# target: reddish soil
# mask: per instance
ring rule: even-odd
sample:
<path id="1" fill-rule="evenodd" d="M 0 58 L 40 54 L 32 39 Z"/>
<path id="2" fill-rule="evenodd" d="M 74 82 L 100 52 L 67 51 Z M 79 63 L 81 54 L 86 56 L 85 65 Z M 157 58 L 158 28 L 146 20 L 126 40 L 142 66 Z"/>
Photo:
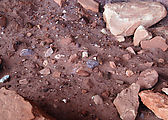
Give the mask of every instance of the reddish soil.
<path id="1" fill-rule="evenodd" d="M 130 46 L 137 52 L 142 48 L 133 46 L 132 37 L 128 37 L 125 42 L 121 43 L 117 42 L 112 35 L 105 35 L 101 33 L 102 28 L 105 28 L 105 24 L 102 15 L 103 10 L 102 7 L 105 3 L 105 0 L 97 0 L 100 4 L 100 12 L 96 13 L 84 9 L 74 0 L 70 0 L 63 4 L 61 8 L 52 0 L 0 0 L 0 15 L 7 17 L 7 24 L 5 28 L 0 30 L 0 55 L 2 62 L 0 76 L 1 77 L 7 74 L 10 74 L 10 79 L 4 83 L 0 83 L 0 87 L 6 87 L 7 89 L 14 90 L 26 99 L 33 102 L 57 120 L 120 120 L 119 116 L 116 109 L 113 104 L 113 101 L 118 93 L 132 83 L 136 81 L 140 72 L 148 68 L 154 68 L 159 74 L 159 81 L 153 89 L 160 92 L 162 87 L 168 86 L 168 52 L 156 49 L 146 51 L 142 54 L 136 54 L 138 55 L 131 54 L 125 49 Z M 156 116 L 141 103 L 140 106 L 137 120 L 159 120 Z M 92 58 L 96 56 L 101 64 L 97 67 L 93 69 L 89 69 L 86 65 L 87 60 Z M 81 65 L 84 66 L 85 70 L 90 74 L 85 77 L 80 76 L 72 71 L 77 67 Z M 97 94 L 103 98 L 103 105 L 95 105 L 91 97 Z M 30 56 L 20 56 L 21 49 L 32 49 L 35 53 Z M 48 58 L 44 57 L 45 53 L 44 53 L 51 45 L 55 52 Z M 72 54 L 76 54 L 80 57 L 74 63 L 68 62 L 69 58 Z M 59 42 L 66 36 L 71 36 L 74 41 L 67 44 L 64 42 Z M 47 75 L 42 75 L 38 72 L 44 68 L 48 68 L 51 70 L 51 74 Z M 81 52 L 88 48 L 89 58 L 81 58 Z M 151 28 L 159 26 L 164 26 L 168 24 L 166 18 Z M 115 61 L 117 67 L 112 70 L 109 66 L 109 61 Z M 132 70 L 135 74 L 129 77 L 124 74 L 126 70 Z M 66 55 L 59 60 L 55 60 L 54 56 L 58 54 Z M 53 77 L 52 73 L 56 71 L 62 72 L 61 73 L 60 77 Z M 43 44 L 46 39 L 53 39 L 52 45 L 47 44 Z M 127 60 L 123 59 L 123 54 L 130 54 L 131 58 Z M 19 80 L 23 79 L 25 79 L 29 82 L 25 84 L 19 84 Z M 144 64 L 147 62 L 152 62 L 154 63 L 152 67 Z M 44 60 L 48 60 L 48 65 L 46 66 L 42 65 Z M 124 81 L 124 84 L 118 84 L 116 80 Z M 163 63 L 157 62 L 160 58 L 164 59 Z M 63 98 L 67 100 L 67 103 L 62 102 Z M 27 36 L 27 33 L 31 33 L 31 36 Z"/>

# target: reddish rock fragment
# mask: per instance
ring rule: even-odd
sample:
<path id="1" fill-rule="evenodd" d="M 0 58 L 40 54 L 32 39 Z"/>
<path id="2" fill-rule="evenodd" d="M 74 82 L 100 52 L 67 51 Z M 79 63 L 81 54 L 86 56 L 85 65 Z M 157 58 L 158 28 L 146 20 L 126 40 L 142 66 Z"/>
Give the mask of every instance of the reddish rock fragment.
<path id="1" fill-rule="evenodd" d="M 78 0 L 78 4 L 79 2 L 82 6 L 83 7 L 86 9 L 90 10 L 94 12 L 99 12 L 99 3 L 95 2 L 97 1 L 91 0 Z"/>
<path id="2" fill-rule="evenodd" d="M 32 112 L 32 107 L 30 103 L 26 101 L 20 96 L 13 91 L 6 90 L 5 88 L 1 88 L 0 91 L 0 102 L 1 100 L 0 105 L 0 119 L 3 120 L 30 120 L 35 118 L 35 117 Z"/>
<path id="3" fill-rule="evenodd" d="M 78 59 L 78 55 L 76 54 L 72 54 L 74 55 L 71 55 L 68 61 L 73 63 Z"/>
<path id="4" fill-rule="evenodd" d="M 150 110 L 152 110 L 157 117 L 164 120 L 168 120 L 168 96 L 157 92 L 158 93 L 154 93 L 154 92 L 150 90 L 147 90 L 140 92 L 139 95 L 141 99 L 141 100 L 145 106 L 146 105 Z"/>
<path id="5" fill-rule="evenodd" d="M 85 77 L 89 77 L 90 75 L 90 73 L 84 70 L 78 70 L 77 73 L 79 76 Z"/>
<path id="6" fill-rule="evenodd" d="M 117 67 L 116 66 L 115 62 L 111 61 L 109 63 L 111 68 L 113 69 Z"/>
<path id="7" fill-rule="evenodd" d="M 54 71 L 52 74 L 52 77 L 56 78 L 60 78 L 61 74 L 62 73 L 58 71 Z"/>
<path id="8" fill-rule="evenodd" d="M 125 89 L 121 91 L 122 92 L 118 94 L 114 101 L 115 102 L 113 102 L 117 109 L 120 115 L 120 118 L 124 120 L 135 120 L 136 116 L 138 112 L 139 102 L 138 94 L 140 89 L 140 85 L 135 83 L 133 83 L 130 87 Z"/>
<path id="9" fill-rule="evenodd" d="M 140 73 L 140 77 L 139 75 L 138 79 L 136 83 L 140 85 L 142 89 L 143 88 L 148 89 L 153 87 L 158 81 L 158 75 L 157 71 L 156 71 L 153 69 L 148 69 Z"/>
<path id="10" fill-rule="evenodd" d="M 141 47 L 144 49 L 158 48 L 163 49 L 161 50 L 166 51 L 168 47 L 167 43 L 166 45 L 166 40 L 160 36 L 157 36 L 153 38 L 153 39 L 145 41 L 141 41 Z"/>
<path id="11" fill-rule="evenodd" d="M 61 8 L 62 5 L 65 1 L 66 0 L 54 0 Z"/>
<path id="12" fill-rule="evenodd" d="M 40 69 L 39 73 L 45 75 L 49 75 L 51 72 L 49 68 L 45 68 L 41 70 Z"/>
<path id="13" fill-rule="evenodd" d="M 41 111 L 41 110 L 36 107 L 36 106 L 25 100 L 24 99 L 24 98 L 19 95 L 14 91 L 8 90 L 4 88 L 1 88 L 0 91 L 0 108 L 0 120 L 56 120 L 48 116 L 42 112 Z"/>
<path id="14" fill-rule="evenodd" d="M 136 30 L 134 34 L 133 42 L 134 46 L 139 46 L 139 43 L 144 40 L 148 40 L 152 38 L 152 34 L 147 31 L 141 24 Z"/>

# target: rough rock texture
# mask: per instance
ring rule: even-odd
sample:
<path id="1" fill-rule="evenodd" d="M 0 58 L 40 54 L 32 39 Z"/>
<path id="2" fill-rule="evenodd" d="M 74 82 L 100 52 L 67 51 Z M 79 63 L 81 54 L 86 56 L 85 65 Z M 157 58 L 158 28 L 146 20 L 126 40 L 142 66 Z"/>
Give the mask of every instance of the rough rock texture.
<path id="1" fill-rule="evenodd" d="M 134 46 L 139 46 L 139 43 L 144 40 L 148 40 L 152 38 L 152 34 L 145 29 L 141 24 L 136 30 L 134 34 L 133 42 Z"/>
<path id="2" fill-rule="evenodd" d="M 99 11 L 99 4 L 93 0 L 78 0 L 78 1 L 84 8 L 92 11 L 97 12 Z"/>
<path id="3" fill-rule="evenodd" d="M 167 43 L 166 45 L 166 40 L 160 36 L 157 36 L 153 38 L 153 39 L 145 41 L 141 41 L 141 47 L 144 49 L 158 48 L 163 49 L 161 50 L 166 51 L 168 47 Z"/>
<path id="4" fill-rule="evenodd" d="M 47 118 L 41 114 L 37 107 L 33 106 L 27 101 L 23 100 L 25 99 L 19 95 L 14 91 L 11 91 L 4 88 L 1 88 L 0 91 L 0 120 L 33 120 L 31 119 L 36 120 L 52 120 L 52 118 Z"/>
<path id="5" fill-rule="evenodd" d="M 135 83 L 133 83 L 130 87 L 125 89 L 118 94 L 114 101 L 115 102 L 113 102 L 117 109 L 120 115 L 120 118 L 124 120 L 135 120 L 137 113 L 137 112 L 139 105 L 138 94 L 140 89 L 140 85 Z"/>
<path id="6" fill-rule="evenodd" d="M 148 69 L 140 73 L 140 77 L 139 75 L 138 79 L 136 83 L 140 85 L 142 89 L 143 88 L 148 89 L 153 87 L 158 81 L 158 75 L 157 71 L 156 71 L 153 69 Z"/>
<path id="7" fill-rule="evenodd" d="M 162 91 L 166 94 L 168 95 L 168 88 L 162 88 Z"/>
<path id="8" fill-rule="evenodd" d="M 106 4 L 104 8 L 105 10 L 103 14 L 104 20 L 106 21 L 107 27 L 111 32 L 112 34 L 117 36 L 118 35 L 128 36 L 133 35 L 134 32 L 137 27 L 139 27 L 139 25 L 143 25 L 146 28 L 156 23 L 162 19 L 167 15 L 167 12 L 164 6 L 161 4 L 157 2 L 147 2 L 137 1 L 135 2 L 119 2 L 111 4 L 111 3 Z"/>
<path id="9" fill-rule="evenodd" d="M 164 120 L 168 120 L 168 96 L 164 95 L 165 94 L 155 93 L 149 90 L 146 90 L 141 92 L 140 91 L 139 95 L 141 99 L 141 100 L 143 103 L 145 105 L 151 110 L 154 112 L 157 117 Z"/>
<path id="10" fill-rule="evenodd" d="M 34 118 L 34 116 L 32 112 L 32 107 L 30 103 L 26 101 L 20 96 L 18 95 L 13 91 L 5 90 L 7 89 L 4 88 L 0 89 L 0 109 L 1 107 L 0 112 L 0 120 L 30 120 Z"/>
<path id="11" fill-rule="evenodd" d="M 62 6 L 63 2 L 65 2 L 65 0 L 53 0 L 60 6 Z"/>

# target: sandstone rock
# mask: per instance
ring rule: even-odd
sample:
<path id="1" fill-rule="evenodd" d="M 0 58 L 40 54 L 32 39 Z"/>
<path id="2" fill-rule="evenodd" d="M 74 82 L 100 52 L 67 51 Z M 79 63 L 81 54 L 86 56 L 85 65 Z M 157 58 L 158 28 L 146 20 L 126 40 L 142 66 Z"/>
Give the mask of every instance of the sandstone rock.
<path id="1" fill-rule="evenodd" d="M 162 91 L 166 94 L 168 95 L 168 88 L 162 88 Z"/>
<path id="2" fill-rule="evenodd" d="M 127 47 L 126 50 L 133 54 L 136 54 L 132 47 Z"/>
<path id="3" fill-rule="evenodd" d="M 93 100 L 96 105 L 100 105 L 103 104 L 103 99 L 98 95 L 96 95 L 92 97 Z"/>
<path id="4" fill-rule="evenodd" d="M 130 77 L 134 74 L 132 70 L 126 70 L 126 76 L 129 77 Z"/>
<path id="5" fill-rule="evenodd" d="M 0 120 L 30 120 L 35 118 L 32 112 L 32 107 L 30 103 L 26 101 L 20 96 L 13 91 L 6 90 L 5 88 L 1 88 L 0 91 L 0 102 L 1 100 L 0 105 Z"/>
<path id="6" fill-rule="evenodd" d="M 79 76 L 85 77 L 89 77 L 90 75 L 90 73 L 84 70 L 78 70 L 77 73 Z"/>
<path id="7" fill-rule="evenodd" d="M 60 72 L 56 70 L 56 71 L 53 72 L 52 77 L 56 78 L 60 78 L 61 74 L 61 72 Z"/>
<path id="8" fill-rule="evenodd" d="M 145 41 L 141 41 L 141 47 L 144 49 L 158 48 L 163 49 L 161 50 L 166 51 L 168 47 L 167 43 L 166 45 L 166 40 L 163 38 L 159 36 L 154 37 L 153 39 Z"/>
<path id="9" fill-rule="evenodd" d="M 41 70 L 40 69 L 39 73 L 45 75 L 49 75 L 51 72 L 49 68 L 45 68 Z"/>
<path id="10" fill-rule="evenodd" d="M 22 97 L 15 92 L 16 91 L 11 91 L 4 88 L 1 88 L 0 91 L 0 108 L 0 120 L 56 120 L 52 118 L 41 112 L 36 106 L 31 104 Z"/>
<path id="11" fill-rule="evenodd" d="M 113 69 L 117 67 L 116 66 L 115 62 L 111 61 L 109 63 L 111 68 Z"/>
<path id="12" fill-rule="evenodd" d="M 45 53 L 45 57 L 50 57 L 54 52 L 52 48 L 50 47 Z"/>
<path id="13" fill-rule="evenodd" d="M 142 89 L 143 88 L 148 89 L 153 87 L 158 81 L 158 75 L 157 71 L 156 71 L 153 69 L 148 69 L 140 73 L 140 77 L 139 75 L 138 79 L 136 83 L 140 85 Z"/>
<path id="14" fill-rule="evenodd" d="M 82 6 L 83 7 L 86 9 L 96 12 L 100 11 L 99 10 L 99 5 L 96 1 L 92 0 L 78 0 L 78 1 Z"/>
<path id="15" fill-rule="evenodd" d="M 165 95 L 160 93 L 155 93 L 149 90 L 146 90 L 141 92 L 140 91 L 139 95 L 141 99 L 141 100 L 145 106 L 146 105 L 150 110 L 152 110 L 157 117 L 164 120 L 168 120 L 168 96 Z"/>
<path id="16" fill-rule="evenodd" d="M 135 120 L 138 110 L 139 105 L 138 94 L 140 89 L 140 85 L 135 83 L 133 83 L 130 87 L 125 89 L 121 91 L 122 92 L 118 94 L 114 101 L 115 102 L 113 102 L 117 109 L 120 115 L 120 118 L 124 120 Z"/>
<path id="17" fill-rule="evenodd" d="M 53 0 L 60 6 L 62 6 L 63 2 L 65 2 L 65 0 Z"/>
<path id="18" fill-rule="evenodd" d="M 157 2 L 151 2 L 137 1 L 135 2 L 122 2 L 112 3 L 107 3 L 104 8 L 105 10 L 103 14 L 104 19 L 107 25 L 106 27 L 110 30 L 112 34 L 116 36 L 119 35 L 128 36 L 133 35 L 134 31 L 141 25 L 142 25 L 146 28 L 149 27 L 158 22 L 162 19 L 167 15 L 167 12 L 164 6 L 161 4 Z"/>
<path id="19" fill-rule="evenodd" d="M 119 42 L 124 42 L 125 41 L 125 37 L 123 36 L 115 36 L 115 39 Z"/>
<path id="20" fill-rule="evenodd" d="M 139 43 L 144 40 L 148 40 L 152 38 L 152 34 L 147 31 L 141 24 L 136 30 L 134 34 L 133 42 L 134 46 L 139 46 Z"/>
<path id="21" fill-rule="evenodd" d="M 72 54 L 74 55 L 71 55 L 68 61 L 72 63 L 73 63 L 80 57 L 76 54 Z"/>

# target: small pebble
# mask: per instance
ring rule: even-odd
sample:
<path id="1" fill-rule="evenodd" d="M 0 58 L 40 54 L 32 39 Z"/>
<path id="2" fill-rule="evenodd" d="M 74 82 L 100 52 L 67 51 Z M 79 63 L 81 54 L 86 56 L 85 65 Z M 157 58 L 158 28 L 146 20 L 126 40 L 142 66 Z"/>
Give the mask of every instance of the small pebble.
<path id="1" fill-rule="evenodd" d="M 100 105 L 103 104 L 103 99 L 98 95 L 96 95 L 92 97 L 93 100 L 96 105 Z"/>
<path id="2" fill-rule="evenodd" d="M 67 103 L 67 100 L 66 99 L 62 99 L 63 102 L 66 103 Z"/>
<path id="3" fill-rule="evenodd" d="M 50 57 L 54 52 L 52 48 L 50 47 L 45 53 L 45 57 Z"/>
<path id="4" fill-rule="evenodd" d="M 90 56 L 89 55 L 87 51 L 83 51 L 82 54 L 82 58 L 86 58 Z"/>
<path id="5" fill-rule="evenodd" d="M 132 70 L 127 70 L 126 72 L 126 76 L 130 77 L 131 76 L 134 74 Z"/>
<path id="6" fill-rule="evenodd" d="M 2 83 L 9 79 L 10 76 L 8 75 L 6 75 L 0 79 L 0 83 Z"/>
<path id="7" fill-rule="evenodd" d="M 95 60 L 88 60 L 86 63 L 88 67 L 92 69 L 98 66 L 99 64 L 99 62 Z"/>
<path id="8" fill-rule="evenodd" d="M 46 60 L 44 60 L 43 63 L 44 66 L 47 66 L 48 65 L 48 61 Z"/>
<path id="9" fill-rule="evenodd" d="M 162 88 L 162 91 L 168 95 L 168 88 Z"/>
<path id="10" fill-rule="evenodd" d="M 33 50 L 29 49 L 22 49 L 21 53 L 20 51 L 20 56 L 30 56 L 34 54 Z"/>
<path id="11" fill-rule="evenodd" d="M 28 84 L 28 80 L 26 79 L 21 79 L 23 80 L 19 80 L 19 84 L 24 85 Z"/>
<path id="12" fill-rule="evenodd" d="M 39 73 L 45 75 L 49 75 L 51 72 L 49 68 L 45 68 L 41 70 L 40 69 Z"/>
<path id="13" fill-rule="evenodd" d="M 85 77 L 89 77 L 90 75 L 90 73 L 84 70 L 78 70 L 76 73 L 80 76 Z"/>
<path id="14" fill-rule="evenodd" d="M 27 37 L 31 37 L 32 35 L 32 33 L 27 33 Z"/>
<path id="15" fill-rule="evenodd" d="M 101 33 L 107 35 L 108 34 L 105 28 L 104 27 L 101 31 Z"/>
<path id="16" fill-rule="evenodd" d="M 117 67 L 116 66 L 115 62 L 111 61 L 109 63 L 111 68 L 113 69 Z"/>

